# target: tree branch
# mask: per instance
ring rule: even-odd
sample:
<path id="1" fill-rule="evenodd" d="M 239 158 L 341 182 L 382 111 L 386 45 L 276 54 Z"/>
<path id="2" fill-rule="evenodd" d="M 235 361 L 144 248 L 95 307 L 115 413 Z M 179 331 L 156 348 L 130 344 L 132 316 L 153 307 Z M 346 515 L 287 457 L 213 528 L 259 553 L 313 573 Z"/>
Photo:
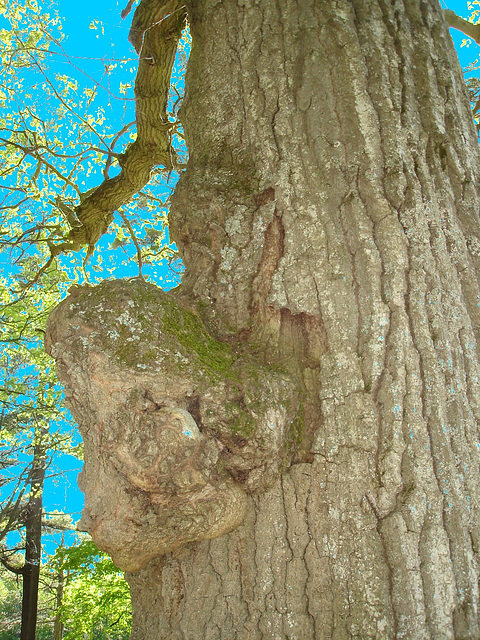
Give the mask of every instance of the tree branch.
<path id="1" fill-rule="evenodd" d="M 68 525 L 65 525 L 48 520 L 42 519 L 41 523 L 42 527 L 48 528 L 60 531 L 76 531 L 76 527 L 72 524 Z"/>
<path id="2" fill-rule="evenodd" d="M 134 232 L 132 227 L 128 219 L 122 211 L 118 211 L 124 223 L 127 227 L 136 248 L 138 265 L 139 269 L 139 278 L 143 279 L 142 269 L 143 263 L 142 259 L 141 250 Z"/>
<path id="3" fill-rule="evenodd" d="M 469 37 L 473 39 L 476 43 L 480 45 L 480 24 L 475 25 L 470 22 L 459 16 L 453 11 L 448 9 L 443 11 L 448 25 L 453 28 L 459 30 Z"/>
<path id="4" fill-rule="evenodd" d="M 10 564 L 4 557 L 0 555 L 0 563 L 9 571 L 17 575 L 23 575 L 24 571 L 24 567 L 14 567 L 16 566 Z"/>
<path id="5" fill-rule="evenodd" d="M 117 158 L 122 171 L 116 176 L 105 180 L 76 207 L 75 214 L 81 226 L 72 229 L 62 244 L 50 244 L 51 257 L 36 278 L 35 282 L 51 263 L 55 257 L 61 253 L 80 250 L 83 245 L 88 245 L 88 256 L 92 253 L 95 245 L 113 221 L 114 212 L 127 203 L 147 184 L 155 166 L 162 165 L 169 169 L 173 168 L 170 131 L 174 123 L 169 122 L 167 116 L 167 105 L 171 74 L 179 41 L 186 17 L 186 12 L 182 0 L 170 0 L 166 3 L 155 0 L 143 0 L 135 12 L 130 37 L 140 54 L 139 65 L 135 83 L 137 139 Z"/>
<path id="6" fill-rule="evenodd" d="M 121 14 L 121 18 L 124 19 L 130 12 L 135 0 L 129 0 L 128 5 L 122 10 Z"/>

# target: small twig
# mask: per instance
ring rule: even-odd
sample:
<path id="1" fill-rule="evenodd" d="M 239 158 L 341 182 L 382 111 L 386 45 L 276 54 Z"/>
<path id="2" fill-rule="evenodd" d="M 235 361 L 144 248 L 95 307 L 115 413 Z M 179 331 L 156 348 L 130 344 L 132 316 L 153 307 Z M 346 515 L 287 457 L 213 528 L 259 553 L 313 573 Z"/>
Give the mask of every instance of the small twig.
<path id="1" fill-rule="evenodd" d="M 5 209 L 11 210 L 19 208 L 22 204 L 30 199 L 31 198 L 27 197 L 12 205 L 2 206 L 1 205 L 0 210 L 7 210 Z"/>
<path id="2" fill-rule="evenodd" d="M 83 123 L 100 141 L 105 146 L 108 151 L 110 148 L 106 141 L 104 139 L 88 121 L 79 114 L 73 110 L 67 102 L 61 96 L 52 82 L 48 77 L 43 69 L 36 59 L 27 50 L 26 54 L 27 53 L 32 60 L 32 65 L 38 68 L 39 71 L 44 78 L 46 82 L 50 87 L 56 97 L 65 108 L 75 117 Z"/>
<path id="3" fill-rule="evenodd" d="M 67 54 L 60 41 L 54 38 L 50 33 L 43 31 L 44 35 L 49 39 L 60 49 L 61 53 L 53 51 L 34 48 L 31 50 L 38 50 L 44 53 L 48 53 L 54 55 L 63 56 L 74 69 L 86 77 L 98 87 L 105 91 L 115 99 L 123 101 L 123 102 L 134 101 L 134 98 L 130 98 L 118 96 L 111 92 L 109 88 L 104 86 L 101 82 L 99 82 L 89 75 L 80 67 L 71 62 L 72 59 L 77 59 L 93 61 L 100 61 L 104 63 L 106 57 L 98 58 L 94 58 L 87 56 L 71 56 Z M 134 58 L 109 58 L 106 60 L 110 63 L 117 62 L 124 63 L 128 61 L 134 61 Z"/>
<path id="4" fill-rule="evenodd" d="M 38 282 L 40 278 L 50 266 L 53 262 L 56 256 L 52 253 L 47 261 L 41 268 L 32 280 L 27 283 L 24 288 L 26 289 L 30 288 Z"/>
<path id="5" fill-rule="evenodd" d="M 127 18 L 126 17 L 130 12 L 135 1 L 136 0 L 129 0 L 128 5 L 122 10 L 121 14 L 121 18 L 123 19 Z"/>
<path id="6" fill-rule="evenodd" d="M 80 191 L 75 183 L 74 183 L 68 178 L 62 175 L 62 173 L 52 164 L 43 158 L 38 152 L 36 148 L 28 148 L 13 141 L 7 140 L 3 138 L 0 138 L 0 142 L 4 142 L 6 146 L 9 145 L 19 149 L 23 151 L 24 156 L 29 155 L 35 158 L 39 163 L 43 163 L 45 167 L 70 186 L 71 186 L 79 195 Z"/>
<path id="7" fill-rule="evenodd" d="M 118 211 L 124 223 L 127 227 L 134 243 L 136 248 L 138 265 L 139 267 L 139 278 L 144 279 L 142 272 L 143 260 L 142 262 L 141 250 L 139 246 L 138 242 L 132 227 L 128 219 L 122 211 Z"/>
<path id="8" fill-rule="evenodd" d="M 161 203 L 162 206 L 166 206 L 166 204 L 162 199 L 155 196 L 143 190 L 138 192 L 138 195 L 141 195 L 149 199 L 152 199 Z"/>

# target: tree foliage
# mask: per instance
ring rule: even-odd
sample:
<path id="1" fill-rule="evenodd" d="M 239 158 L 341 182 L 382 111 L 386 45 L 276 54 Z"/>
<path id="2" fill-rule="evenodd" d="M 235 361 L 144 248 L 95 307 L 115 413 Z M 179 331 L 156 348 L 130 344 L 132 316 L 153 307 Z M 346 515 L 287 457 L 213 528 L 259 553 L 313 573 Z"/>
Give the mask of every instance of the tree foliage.
<path id="1" fill-rule="evenodd" d="M 48 568 L 55 574 L 62 572 L 65 577 L 65 588 L 60 612 L 65 628 L 64 640 L 80 638 L 93 638 L 100 640 L 111 638 L 122 640 L 129 637 L 131 622 L 131 606 L 128 586 L 122 574 L 107 555 L 100 552 L 93 542 L 85 538 L 76 545 L 71 547 L 59 547 Z"/>
<path id="2" fill-rule="evenodd" d="M 110 558 L 99 551 L 89 539 L 83 538 L 71 547 L 60 545 L 53 556 L 42 566 L 39 596 L 39 614 L 36 639 L 41 640 L 51 640 L 56 617 L 62 620 L 62 634 L 59 636 L 65 640 L 83 638 L 99 640 L 123 640 L 129 637 L 131 622 L 131 606 L 128 586 L 121 573 L 113 564 Z M 19 637 L 22 605 L 21 584 L 17 577 L 2 569 L 0 573 L 0 640 L 15 640 Z M 58 610 L 57 592 L 60 579 L 63 584 L 61 605 Z"/>
<path id="3" fill-rule="evenodd" d="M 150 266 L 149 275 L 158 276 L 158 264 L 176 258 L 175 248 L 166 242 L 165 224 L 171 184 L 166 184 L 165 179 L 172 169 L 170 159 L 167 173 L 153 161 L 149 169 L 152 173 L 148 188 L 134 189 L 126 187 L 126 179 L 135 180 L 125 163 L 129 153 L 138 148 L 134 107 L 133 82 L 136 60 L 130 57 L 102 61 L 103 70 L 100 78 L 88 78 L 69 57 L 62 44 L 62 30 L 59 18 L 46 13 L 40 3 L 17 1 L 4 6 L 4 18 L 7 28 L 2 29 L 0 94 L 4 115 L 0 122 L 0 168 L 3 195 L 0 201 L 0 247 L 12 266 L 20 288 L 39 279 L 53 263 L 55 256 L 63 256 L 61 267 L 67 272 L 70 282 L 95 281 L 97 277 L 124 274 L 133 256 Z M 169 143 L 180 140 L 176 132 L 176 111 L 181 93 L 181 80 L 178 74 L 165 110 L 165 135 Z M 87 237 L 90 221 L 99 207 L 108 218 L 109 233 L 94 257 L 92 239 Z M 74 76 L 57 72 L 59 58 L 66 62 Z M 33 272 L 23 268 L 26 256 L 35 257 L 36 266 Z M 185 51 L 181 51 L 180 66 L 185 63 Z M 88 266 L 85 260 L 87 251 L 90 258 Z M 187 47 L 187 39 L 183 39 L 182 48 Z M 80 257 L 69 252 L 84 252 Z M 101 28 L 93 21 L 90 27 Z"/>
<path id="4" fill-rule="evenodd" d="M 13 575 L 3 568 L 0 568 L 0 640 L 17 640 L 20 636 L 21 624 L 22 596 L 21 581 L 18 577 Z M 53 603 L 50 594 L 49 589 L 44 587 L 40 589 L 39 596 L 37 634 L 36 636 L 37 640 L 51 640 L 51 620 L 53 612 L 52 605 Z"/>
<path id="5" fill-rule="evenodd" d="M 41 291 L 37 288 L 29 292 L 28 296 L 17 298 L 11 282 L 6 278 L 2 279 L 3 287 L 0 291 L 0 341 L 2 348 L 0 359 L 0 462 L 2 469 L 2 496 L 0 504 L 0 541 L 3 545 L 4 560 L 8 560 L 10 553 L 6 544 L 8 534 L 24 530 L 26 511 L 31 495 L 31 488 L 36 466 L 34 452 L 41 450 L 45 469 L 51 466 L 57 455 L 63 453 L 78 454 L 72 421 L 62 404 L 62 391 L 55 377 L 53 368 L 43 349 L 43 328 L 46 318 L 58 299 L 60 285 L 65 275 L 52 268 L 45 278 L 45 288 Z"/>

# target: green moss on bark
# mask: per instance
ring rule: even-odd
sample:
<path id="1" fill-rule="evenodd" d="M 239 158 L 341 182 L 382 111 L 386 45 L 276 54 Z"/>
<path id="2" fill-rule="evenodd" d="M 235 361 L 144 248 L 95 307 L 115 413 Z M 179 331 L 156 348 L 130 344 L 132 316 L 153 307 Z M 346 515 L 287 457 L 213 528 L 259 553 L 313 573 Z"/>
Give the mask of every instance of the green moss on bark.
<path id="1" fill-rule="evenodd" d="M 206 331 L 200 319 L 193 313 L 181 308 L 172 300 L 164 300 L 162 304 L 164 312 L 162 322 L 164 331 L 176 337 L 179 343 L 189 352 L 196 355 L 199 361 L 214 379 L 222 379 L 226 377 L 231 377 L 231 367 L 235 360 L 230 346 L 213 339 Z"/>

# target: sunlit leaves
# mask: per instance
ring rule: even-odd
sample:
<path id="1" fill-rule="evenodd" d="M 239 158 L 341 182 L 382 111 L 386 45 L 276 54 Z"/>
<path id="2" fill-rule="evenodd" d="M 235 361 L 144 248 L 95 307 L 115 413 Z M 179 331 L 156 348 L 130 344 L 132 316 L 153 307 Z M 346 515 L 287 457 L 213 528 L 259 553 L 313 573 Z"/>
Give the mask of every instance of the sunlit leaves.
<path id="1" fill-rule="evenodd" d="M 131 625 L 131 607 L 128 586 L 122 574 L 105 554 L 101 553 L 89 539 L 83 537 L 70 547 L 59 546 L 55 554 L 42 566 L 39 596 L 39 617 L 36 635 L 37 640 L 51 640 L 55 617 L 61 619 L 64 625 L 63 640 L 91 639 L 100 640 L 125 640 L 129 637 Z M 14 640 L 20 636 L 21 603 L 21 585 L 17 578 L 0 567 L 0 639 L 5 640 Z M 59 515 L 55 518 L 59 524 L 69 524 Z M 61 599 L 61 607 L 57 611 L 57 603 Z M 16 562 L 13 556 L 11 562 Z"/>
<path id="2" fill-rule="evenodd" d="M 94 30 L 100 29 L 103 36 L 105 32 L 104 27 L 101 21 L 97 20 L 94 20 L 90 23 L 89 28 L 89 29 Z"/>
<path id="3" fill-rule="evenodd" d="M 21 585 L 18 577 L 8 573 L 5 569 L 0 568 L 0 640 L 17 640 L 20 636 L 22 602 Z M 36 640 L 51 640 L 52 636 L 52 623 L 55 601 L 53 585 L 42 583 L 39 595 L 39 605 L 38 609 L 39 613 L 36 635 Z"/>
<path id="4" fill-rule="evenodd" d="M 479 22 L 480 12 L 480 8 L 474 8 L 476 7 L 480 7 L 480 0 L 472 0 L 468 2 L 467 3 L 467 7 L 470 12 L 471 12 L 469 17 L 468 18 L 469 22 L 476 24 Z"/>
<path id="5" fill-rule="evenodd" d="M 131 606 L 128 586 L 122 574 L 107 555 L 100 552 L 93 542 L 85 538 L 77 545 L 67 548 L 60 546 L 50 564 L 51 570 L 55 572 L 62 571 L 65 578 L 65 589 L 61 609 L 61 616 L 66 628 L 65 639 L 75 640 L 84 637 L 100 638 L 107 629 L 117 638 L 128 638 L 131 625 Z"/>

